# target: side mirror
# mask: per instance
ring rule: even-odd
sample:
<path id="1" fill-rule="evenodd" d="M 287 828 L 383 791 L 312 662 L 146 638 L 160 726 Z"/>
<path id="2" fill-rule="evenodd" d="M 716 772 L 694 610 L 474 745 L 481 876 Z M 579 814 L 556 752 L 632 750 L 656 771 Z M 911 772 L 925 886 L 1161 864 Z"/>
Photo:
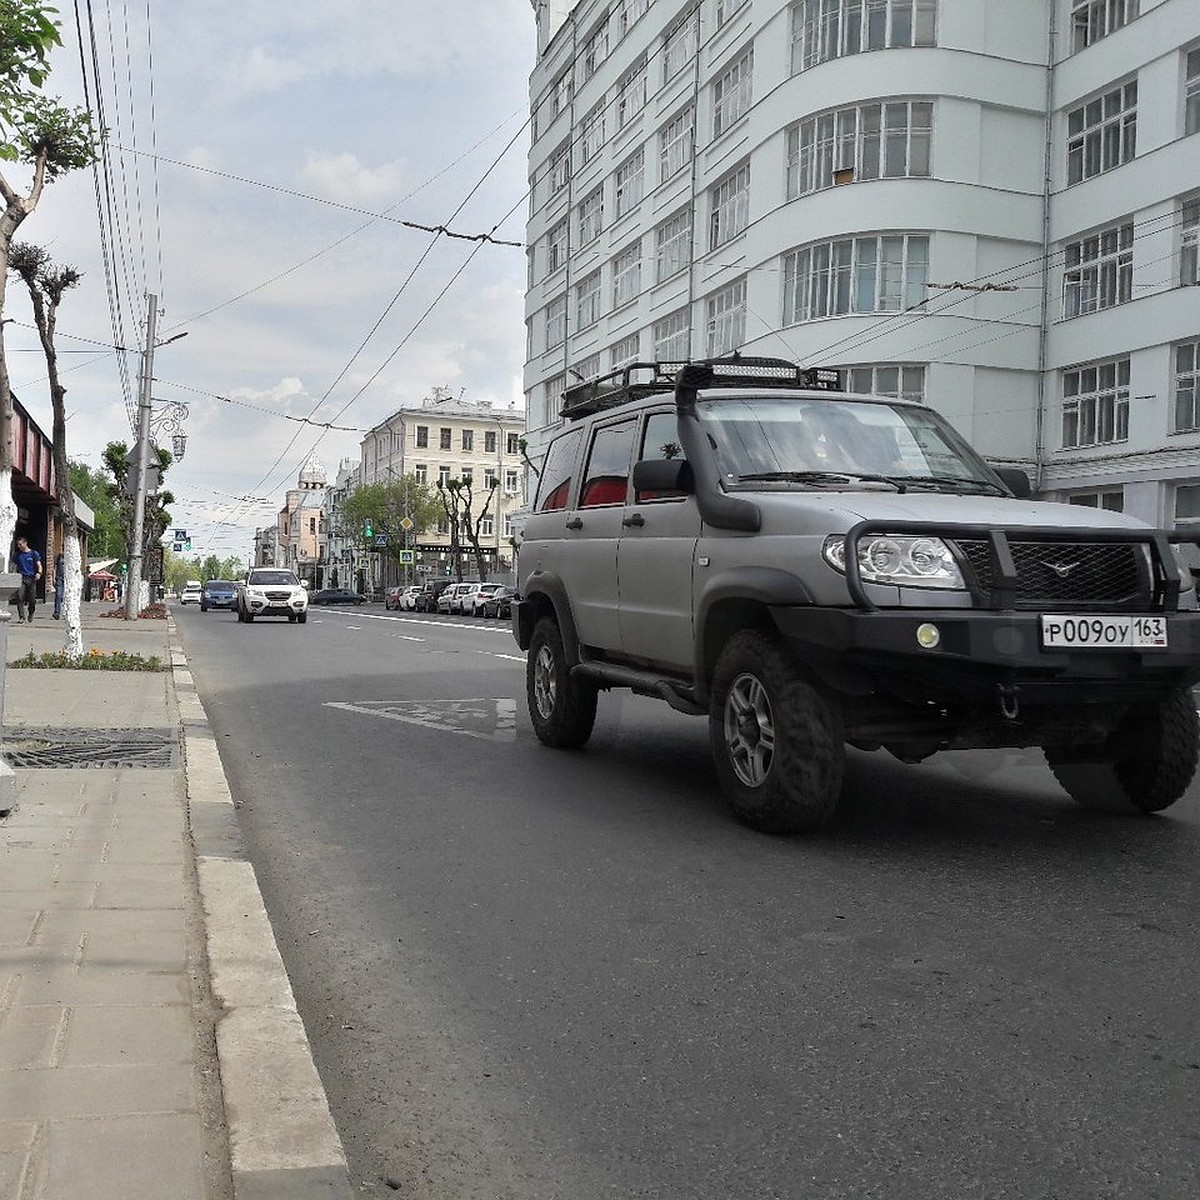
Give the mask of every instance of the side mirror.
<path id="1" fill-rule="evenodd" d="M 1014 496 L 1019 499 L 1028 499 L 1032 494 L 1032 487 L 1027 473 L 1022 468 L 1006 467 L 993 467 L 995 473 Z"/>
<path id="2" fill-rule="evenodd" d="M 307 580 L 302 580 L 301 585 L 303 589 L 308 590 L 310 587 L 310 582 Z"/>
<path id="3" fill-rule="evenodd" d="M 695 493 L 695 482 L 690 464 L 684 459 L 651 459 L 636 462 L 633 469 L 634 502 L 689 495 Z"/>

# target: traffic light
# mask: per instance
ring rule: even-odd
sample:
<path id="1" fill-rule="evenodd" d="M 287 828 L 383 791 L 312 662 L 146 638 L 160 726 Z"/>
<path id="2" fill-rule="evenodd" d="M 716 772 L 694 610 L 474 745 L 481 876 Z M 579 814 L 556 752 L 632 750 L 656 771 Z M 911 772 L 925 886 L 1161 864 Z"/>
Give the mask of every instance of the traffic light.
<path id="1" fill-rule="evenodd" d="M 372 518 L 365 518 L 363 524 L 363 535 L 364 539 L 369 540 L 373 539 L 374 535 L 373 522 Z"/>

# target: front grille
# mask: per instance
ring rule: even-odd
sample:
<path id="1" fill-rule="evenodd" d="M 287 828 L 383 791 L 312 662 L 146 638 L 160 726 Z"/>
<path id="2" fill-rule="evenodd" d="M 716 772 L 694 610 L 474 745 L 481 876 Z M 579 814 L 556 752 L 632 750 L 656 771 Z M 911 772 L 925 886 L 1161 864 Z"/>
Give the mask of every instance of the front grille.
<path id="1" fill-rule="evenodd" d="M 282 591 L 272 591 L 268 590 L 263 593 L 267 600 L 272 603 L 284 603 L 288 602 L 291 596 L 291 592 L 286 590 Z"/>
<path id="2" fill-rule="evenodd" d="M 1077 610 L 1136 610 L 1144 607 L 1150 600 L 1149 561 L 1145 546 L 1139 542 L 1102 542 L 1018 541 L 1011 537 L 1008 543 L 1018 579 L 1014 604 L 1017 609 L 1045 608 L 1050 605 Z M 954 543 L 967 563 L 974 589 L 985 595 L 991 592 L 994 582 L 989 540 L 957 539 Z"/>

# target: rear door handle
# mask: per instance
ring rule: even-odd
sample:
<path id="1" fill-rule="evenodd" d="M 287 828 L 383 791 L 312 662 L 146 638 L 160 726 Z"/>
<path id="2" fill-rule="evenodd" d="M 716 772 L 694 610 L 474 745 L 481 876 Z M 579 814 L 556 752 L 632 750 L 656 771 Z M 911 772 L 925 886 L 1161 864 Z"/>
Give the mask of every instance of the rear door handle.
<path id="1" fill-rule="evenodd" d="M 577 516 L 566 521 L 565 527 L 570 530 L 574 530 L 583 528 L 583 519 Z"/>
<path id="2" fill-rule="evenodd" d="M 622 519 L 622 525 L 626 527 L 634 526 L 639 527 L 644 526 L 645 522 L 644 518 L 640 512 L 636 512 Z"/>

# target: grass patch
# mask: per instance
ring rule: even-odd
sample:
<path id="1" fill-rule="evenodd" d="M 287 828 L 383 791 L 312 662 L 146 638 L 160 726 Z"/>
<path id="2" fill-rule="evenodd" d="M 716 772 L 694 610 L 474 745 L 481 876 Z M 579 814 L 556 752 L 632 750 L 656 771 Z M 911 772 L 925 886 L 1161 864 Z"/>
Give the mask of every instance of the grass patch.
<path id="1" fill-rule="evenodd" d="M 8 663 L 9 668 L 42 669 L 70 669 L 124 671 L 160 671 L 164 669 L 163 661 L 157 656 L 146 657 L 139 654 L 120 651 L 107 652 L 97 649 L 91 649 L 78 658 L 72 659 L 63 651 L 35 654 L 32 650 L 24 656 Z"/>

